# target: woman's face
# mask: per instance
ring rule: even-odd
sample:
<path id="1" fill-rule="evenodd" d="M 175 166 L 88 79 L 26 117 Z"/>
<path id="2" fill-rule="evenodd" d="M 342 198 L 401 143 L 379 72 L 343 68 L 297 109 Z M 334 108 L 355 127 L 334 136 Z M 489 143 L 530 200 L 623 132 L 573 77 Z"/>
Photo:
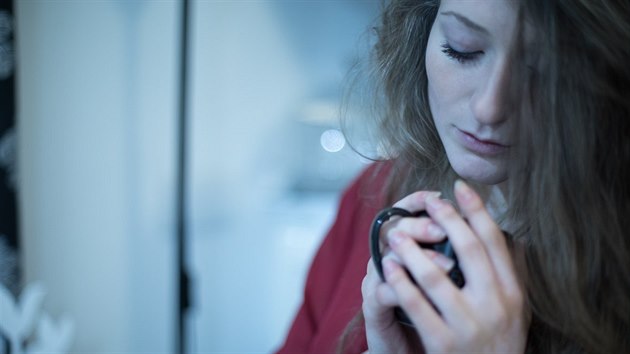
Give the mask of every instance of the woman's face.
<path id="1" fill-rule="evenodd" d="M 462 177 L 482 184 L 498 184 L 507 178 L 507 153 L 513 143 L 514 118 L 512 113 L 506 110 L 504 102 L 510 71 L 509 53 L 517 23 L 516 1 L 507 0 L 443 0 L 429 37 L 426 55 L 426 70 L 428 78 L 428 91 L 430 106 L 436 127 L 452 167 Z"/>

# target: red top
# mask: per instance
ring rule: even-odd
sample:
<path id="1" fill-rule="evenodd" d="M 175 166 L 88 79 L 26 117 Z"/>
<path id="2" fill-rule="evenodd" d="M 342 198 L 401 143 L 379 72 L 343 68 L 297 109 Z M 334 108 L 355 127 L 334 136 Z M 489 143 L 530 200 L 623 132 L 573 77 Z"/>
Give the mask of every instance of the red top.
<path id="1" fill-rule="evenodd" d="M 388 169 L 382 164 L 373 164 L 358 177 L 343 194 L 335 222 L 321 245 L 311 265 L 306 282 L 303 302 L 293 323 L 283 346 L 279 349 L 278 354 L 293 353 L 337 353 L 340 338 L 350 321 L 359 313 L 362 304 L 361 283 L 366 273 L 367 263 L 370 257 L 369 250 L 369 231 L 370 225 L 377 212 L 384 207 L 382 192 Z M 367 350 L 364 325 L 361 321 L 347 338 L 344 353 L 361 353 Z"/>

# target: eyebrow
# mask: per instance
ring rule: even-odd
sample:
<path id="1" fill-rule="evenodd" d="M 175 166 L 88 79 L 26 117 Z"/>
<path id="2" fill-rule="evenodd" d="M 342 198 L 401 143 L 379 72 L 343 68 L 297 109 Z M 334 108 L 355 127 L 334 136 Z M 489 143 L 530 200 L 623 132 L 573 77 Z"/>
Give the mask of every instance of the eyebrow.
<path id="1" fill-rule="evenodd" d="M 452 11 L 448 11 L 440 13 L 445 16 L 452 16 L 455 18 L 460 22 L 471 29 L 486 35 L 490 35 L 489 31 L 485 28 L 478 24 L 472 21 L 468 18 L 462 15 Z"/>

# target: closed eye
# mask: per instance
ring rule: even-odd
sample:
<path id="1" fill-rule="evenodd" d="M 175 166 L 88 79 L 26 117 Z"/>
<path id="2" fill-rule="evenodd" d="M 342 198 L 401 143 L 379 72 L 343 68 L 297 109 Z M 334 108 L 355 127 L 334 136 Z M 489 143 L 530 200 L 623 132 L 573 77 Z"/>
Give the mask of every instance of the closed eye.
<path id="1" fill-rule="evenodd" d="M 452 48 L 447 42 L 442 45 L 442 52 L 445 53 L 448 57 L 457 61 L 460 63 L 468 63 L 472 62 L 478 58 L 478 57 L 484 53 L 483 51 L 465 52 L 458 51 Z"/>

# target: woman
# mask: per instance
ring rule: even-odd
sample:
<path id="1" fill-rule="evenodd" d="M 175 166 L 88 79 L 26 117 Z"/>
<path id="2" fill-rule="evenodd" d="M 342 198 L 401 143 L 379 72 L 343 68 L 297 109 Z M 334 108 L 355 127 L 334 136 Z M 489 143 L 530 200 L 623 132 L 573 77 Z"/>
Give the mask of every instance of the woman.
<path id="1" fill-rule="evenodd" d="M 630 5 L 624 1 L 556 0 L 500 1 L 477 0 L 461 1 L 392 0 L 384 10 L 375 48 L 375 67 L 385 107 L 380 124 L 390 160 L 373 165 L 345 192 L 337 219 L 313 263 L 306 286 L 305 301 L 281 352 L 388 352 L 526 352 L 607 353 L 630 352 L 630 242 L 627 236 L 630 224 L 630 45 Z M 411 211 L 426 210 L 430 217 L 394 219 L 384 225 L 381 236 L 389 252 L 383 262 L 385 282 L 378 277 L 370 261 L 365 275 L 367 229 L 377 210 L 392 204 Z M 416 242 L 436 242 L 448 237 L 456 252 L 467 283 L 459 290 L 446 275 L 453 261 L 416 246 Z M 402 307 L 415 327 L 401 326 L 392 309 Z M 346 327 L 352 315 L 360 306 L 363 312 Z"/>

